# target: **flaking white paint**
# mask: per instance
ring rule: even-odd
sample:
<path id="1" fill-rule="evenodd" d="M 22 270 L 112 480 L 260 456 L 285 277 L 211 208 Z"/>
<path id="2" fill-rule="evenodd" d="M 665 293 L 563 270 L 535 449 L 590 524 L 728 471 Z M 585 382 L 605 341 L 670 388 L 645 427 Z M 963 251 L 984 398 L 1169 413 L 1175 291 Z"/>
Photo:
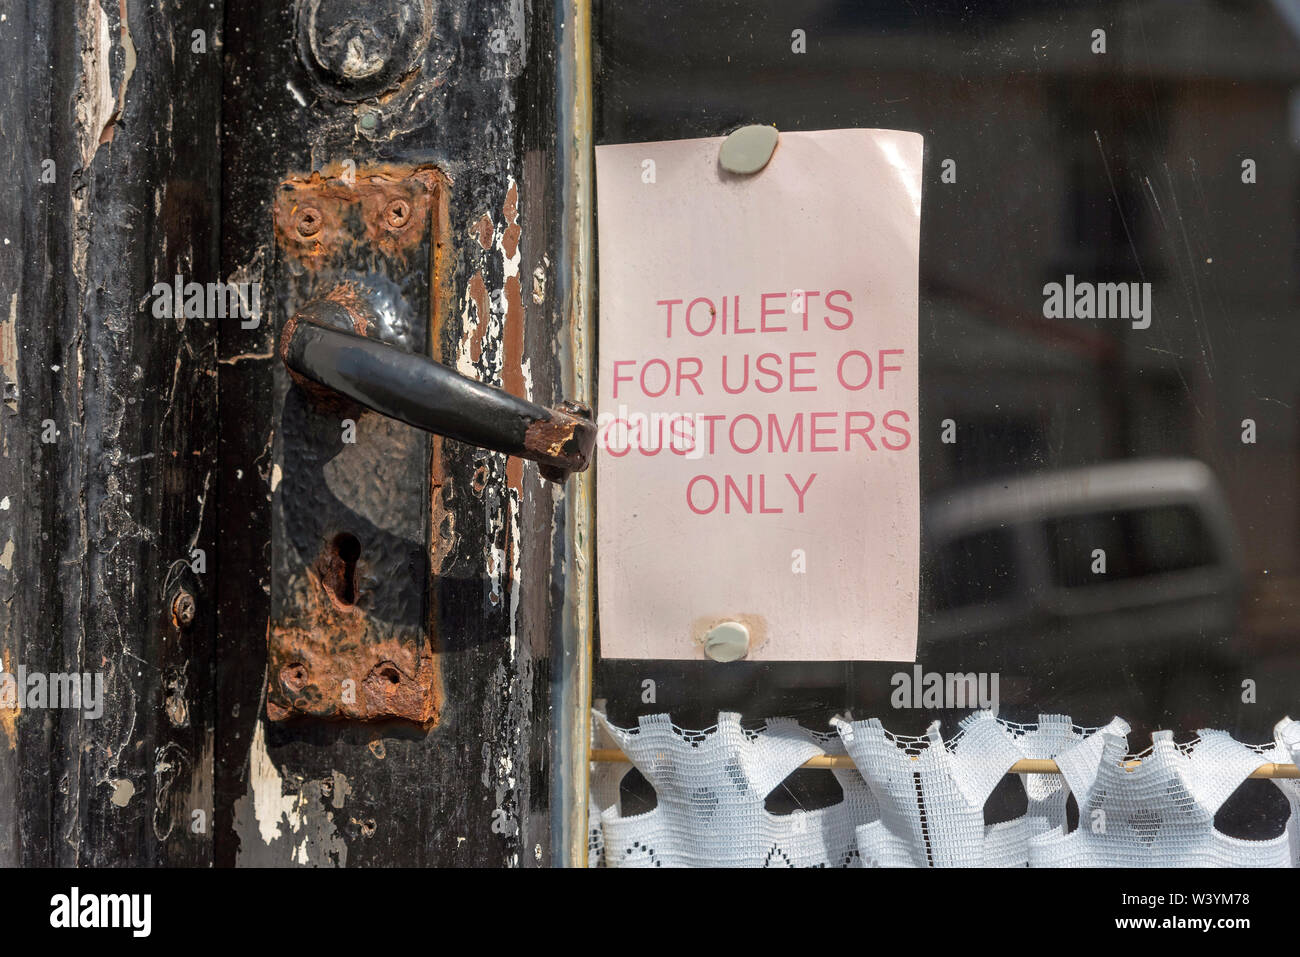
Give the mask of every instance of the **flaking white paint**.
<path id="1" fill-rule="evenodd" d="M 266 747 L 263 723 L 259 721 L 256 725 L 249 753 L 249 788 L 252 795 L 254 813 L 262 841 L 269 845 L 277 838 L 301 830 L 301 823 L 298 810 L 298 794 L 283 794 L 283 780 Z M 288 825 L 288 831 L 282 830 L 282 825 Z M 299 854 L 305 854 L 305 843 Z"/>

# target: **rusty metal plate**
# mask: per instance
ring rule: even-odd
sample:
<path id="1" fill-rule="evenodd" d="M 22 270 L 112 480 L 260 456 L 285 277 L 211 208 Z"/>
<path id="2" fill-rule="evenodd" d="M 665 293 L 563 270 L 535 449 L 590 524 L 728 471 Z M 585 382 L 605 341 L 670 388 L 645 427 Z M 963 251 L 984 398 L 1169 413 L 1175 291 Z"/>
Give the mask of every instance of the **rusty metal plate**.
<path id="1" fill-rule="evenodd" d="M 282 367 L 277 369 L 277 427 L 274 440 L 271 617 L 268 630 L 267 716 L 274 721 L 297 716 L 360 720 L 405 719 L 428 727 L 437 722 L 441 692 L 433 582 L 437 519 L 444 515 L 440 481 L 435 481 L 437 440 L 416 429 L 293 382 Z M 428 356 L 434 305 L 446 283 L 442 245 L 447 233 L 447 178 L 432 166 L 385 166 L 353 171 L 347 167 L 285 179 L 274 209 L 277 249 L 273 270 L 277 332 L 302 304 L 342 283 L 333 296 L 347 308 L 349 292 L 363 292 L 377 308 L 378 319 L 358 320 L 354 331 Z"/>

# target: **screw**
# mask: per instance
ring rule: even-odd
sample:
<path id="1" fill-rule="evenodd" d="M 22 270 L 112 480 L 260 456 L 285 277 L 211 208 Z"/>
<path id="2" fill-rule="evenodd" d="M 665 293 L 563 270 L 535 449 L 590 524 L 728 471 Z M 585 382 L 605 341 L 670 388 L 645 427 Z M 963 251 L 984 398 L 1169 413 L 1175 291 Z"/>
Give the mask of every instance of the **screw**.
<path id="1" fill-rule="evenodd" d="M 297 693 L 306 685 L 308 675 L 306 666 L 301 663 L 293 663 L 284 666 L 280 672 L 280 680 L 285 689 L 291 693 Z"/>
<path id="2" fill-rule="evenodd" d="M 322 227 L 323 219 L 319 210 L 314 207 L 306 206 L 299 211 L 296 217 L 295 228 L 300 237 L 309 238 L 317 234 Z"/>
<path id="3" fill-rule="evenodd" d="M 172 602 L 171 611 L 173 622 L 177 627 L 186 628 L 192 623 L 196 615 L 196 600 L 186 589 L 181 589 L 175 596 Z"/>
<path id="4" fill-rule="evenodd" d="M 378 124 L 378 114 L 374 111 L 368 111 L 361 114 L 358 123 L 361 129 L 368 131 L 374 131 Z"/>
<path id="5" fill-rule="evenodd" d="M 410 204 L 404 199 L 395 199 L 388 204 L 384 212 L 384 221 L 388 227 L 396 229 L 405 226 L 410 219 L 411 211 Z"/>

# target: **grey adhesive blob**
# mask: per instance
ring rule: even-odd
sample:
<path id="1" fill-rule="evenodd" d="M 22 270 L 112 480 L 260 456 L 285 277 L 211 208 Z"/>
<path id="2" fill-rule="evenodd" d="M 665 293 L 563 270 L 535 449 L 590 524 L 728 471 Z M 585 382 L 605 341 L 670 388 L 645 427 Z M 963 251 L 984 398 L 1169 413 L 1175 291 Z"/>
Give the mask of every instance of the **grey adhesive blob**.
<path id="1" fill-rule="evenodd" d="M 770 160 L 779 138 L 779 131 L 772 126 L 750 125 L 739 129 L 730 134 L 722 143 L 719 154 L 719 161 L 723 169 L 736 174 L 752 174 L 762 169 Z"/>
<path id="2" fill-rule="evenodd" d="M 704 650 L 706 655 L 714 661 L 727 662 L 739 660 L 748 654 L 750 638 L 749 629 L 743 624 L 736 622 L 725 622 L 714 627 L 705 635 Z"/>

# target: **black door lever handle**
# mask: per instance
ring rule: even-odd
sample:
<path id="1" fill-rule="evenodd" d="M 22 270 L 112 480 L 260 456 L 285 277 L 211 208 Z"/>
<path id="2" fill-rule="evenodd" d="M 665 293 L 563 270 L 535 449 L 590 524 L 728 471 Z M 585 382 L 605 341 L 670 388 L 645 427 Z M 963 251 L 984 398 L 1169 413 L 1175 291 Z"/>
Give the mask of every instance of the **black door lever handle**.
<path id="1" fill-rule="evenodd" d="M 465 376 L 427 357 L 412 353 L 362 334 L 377 325 L 378 316 L 354 286 L 348 284 L 306 304 L 287 322 L 280 341 L 280 356 L 299 384 L 334 391 L 378 413 L 424 430 L 481 447 L 539 462 L 542 477 L 561 482 L 572 472 L 586 470 L 595 444 L 596 430 L 589 408 L 569 401 L 552 410 Z"/>

